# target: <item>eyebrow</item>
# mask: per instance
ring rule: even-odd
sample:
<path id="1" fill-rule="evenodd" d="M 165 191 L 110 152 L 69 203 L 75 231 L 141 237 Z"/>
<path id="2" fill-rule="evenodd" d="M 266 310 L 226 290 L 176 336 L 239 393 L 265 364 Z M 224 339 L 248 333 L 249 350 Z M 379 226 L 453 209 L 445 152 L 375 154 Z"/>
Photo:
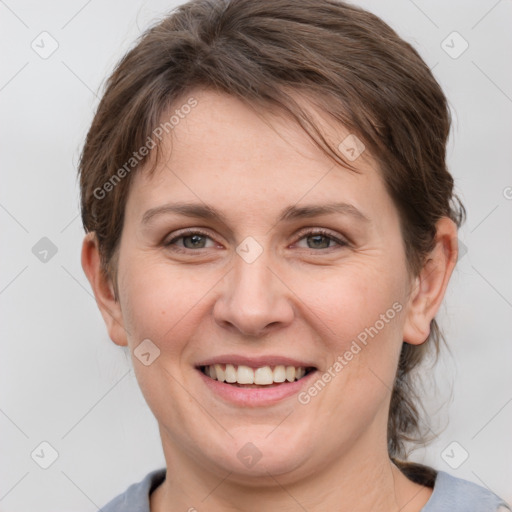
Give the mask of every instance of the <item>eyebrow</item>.
<path id="1" fill-rule="evenodd" d="M 324 215 L 335 214 L 339 214 L 351 216 L 357 220 L 367 223 L 371 222 L 369 218 L 353 205 L 348 203 L 327 203 L 329 204 L 300 206 L 293 205 L 288 207 L 281 211 L 279 218 L 279 222 L 308 218 Z M 170 203 L 147 210 L 143 215 L 141 223 L 144 225 L 148 224 L 150 220 L 157 216 L 167 214 L 178 214 L 187 217 L 217 221 L 227 225 L 229 224 L 224 214 L 210 206 L 204 204 L 194 203 Z"/>

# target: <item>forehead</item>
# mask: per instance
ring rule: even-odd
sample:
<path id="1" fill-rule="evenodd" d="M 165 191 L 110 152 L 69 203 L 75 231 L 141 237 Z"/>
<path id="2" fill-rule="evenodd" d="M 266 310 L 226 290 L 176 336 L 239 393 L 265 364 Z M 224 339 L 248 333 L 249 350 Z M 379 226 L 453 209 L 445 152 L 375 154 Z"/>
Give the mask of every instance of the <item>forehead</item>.
<path id="1" fill-rule="evenodd" d="M 164 120 L 173 116 L 175 124 L 162 141 L 162 156 L 152 176 L 142 169 L 137 172 L 132 183 L 128 201 L 143 209 L 173 199 L 207 203 L 242 204 L 253 209 L 267 210 L 299 202 L 332 202 L 350 198 L 352 203 L 360 201 L 356 193 L 365 194 L 371 199 L 385 192 L 379 173 L 369 151 L 364 151 L 358 159 L 351 163 L 359 169 L 357 173 L 335 164 L 294 121 L 272 111 L 259 111 L 234 97 L 206 90 L 195 90 L 182 98 L 163 116 Z M 318 125 L 331 146 L 335 148 L 351 134 L 345 128 L 317 114 Z M 195 107 L 180 110 L 180 105 L 192 104 L 190 99 L 194 99 Z"/>
<path id="2" fill-rule="evenodd" d="M 210 90 L 196 88 L 176 101 L 171 109 L 164 114 L 161 123 L 172 117 L 174 125 L 163 145 L 170 152 L 172 140 L 178 151 L 173 151 L 173 158 L 179 158 L 181 149 L 185 151 L 199 147 L 203 147 L 203 153 L 195 156 L 202 159 L 216 156 L 217 152 L 224 149 L 232 159 L 238 158 L 245 162 L 243 155 L 253 158 L 288 158 L 290 154 L 300 152 L 300 157 L 316 162 L 322 161 L 334 163 L 313 141 L 289 114 L 277 106 L 269 104 L 264 108 L 248 101 L 243 101 L 231 95 Z M 371 168 L 375 167 L 375 162 L 360 140 L 346 128 L 326 113 L 313 105 L 310 98 L 298 91 L 288 93 L 304 110 L 331 146 L 341 156 L 348 156 L 348 161 L 355 157 L 359 166 Z M 357 153 L 347 153 L 348 146 L 353 146 Z M 192 101 L 195 105 L 193 109 L 187 107 Z M 187 154 L 188 159 L 193 155 Z"/>

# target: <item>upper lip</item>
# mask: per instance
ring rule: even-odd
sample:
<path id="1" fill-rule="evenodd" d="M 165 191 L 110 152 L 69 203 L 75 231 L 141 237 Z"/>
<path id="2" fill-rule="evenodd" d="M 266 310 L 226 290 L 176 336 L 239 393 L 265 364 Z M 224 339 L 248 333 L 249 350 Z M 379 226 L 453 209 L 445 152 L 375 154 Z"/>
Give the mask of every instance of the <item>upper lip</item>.
<path id="1" fill-rule="evenodd" d="M 311 367 L 316 368 L 315 364 L 311 362 L 278 355 L 270 355 L 255 357 L 251 357 L 233 354 L 226 354 L 213 357 L 203 360 L 196 365 L 197 367 L 206 366 L 210 366 L 216 364 L 230 364 L 238 366 L 243 365 L 254 368 L 282 365 L 287 366 L 302 367 L 306 368 Z"/>

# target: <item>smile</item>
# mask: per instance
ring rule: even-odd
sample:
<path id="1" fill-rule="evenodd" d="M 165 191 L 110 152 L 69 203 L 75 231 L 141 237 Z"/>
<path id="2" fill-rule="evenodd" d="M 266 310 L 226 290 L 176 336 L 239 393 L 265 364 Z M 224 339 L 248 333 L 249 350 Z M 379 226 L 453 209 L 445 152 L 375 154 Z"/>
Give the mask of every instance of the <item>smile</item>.
<path id="1" fill-rule="evenodd" d="M 254 368 L 244 365 L 222 364 L 213 364 L 215 365 L 201 366 L 200 369 L 205 375 L 216 381 L 223 382 L 237 386 L 250 387 L 271 386 L 269 385 L 298 381 L 315 369 L 311 367 L 298 367 L 281 365 L 277 365 L 273 367 L 269 366 Z"/>

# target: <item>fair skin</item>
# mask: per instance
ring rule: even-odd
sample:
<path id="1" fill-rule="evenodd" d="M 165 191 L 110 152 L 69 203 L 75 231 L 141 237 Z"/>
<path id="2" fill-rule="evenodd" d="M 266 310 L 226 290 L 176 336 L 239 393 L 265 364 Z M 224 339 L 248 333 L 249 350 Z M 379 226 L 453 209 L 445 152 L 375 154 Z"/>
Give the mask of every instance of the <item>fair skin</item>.
<path id="1" fill-rule="evenodd" d="M 158 422 L 167 466 L 167 478 L 151 496 L 151 512 L 198 510 L 219 511 L 385 511 L 419 512 L 433 491 L 410 481 L 388 459 L 386 435 L 389 402 L 402 341 L 417 345 L 427 340 L 430 323 L 440 306 L 457 258 L 456 225 L 445 217 L 438 222 L 436 246 L 420 276 L 408 276 L 398 213 L 367 150 L 354 163 L 361 172 L 357 175 L 334 164 L 292 121 L 270 116 L 272 126 L 236 98 L 198 89 L 193 95 L 199 103 L 172 131 L 172 148 L 151 178 L 142 171 L 134 176 L 126 206 L 118 263 L 119 302 L 114 300 L 113 283 L 100 272 L 98 246 L 93 234 L 85 235 L 81 260 L 111 337 L 116 344 L 129 347 L 139 385 Z M 298 402 L 298 392 L 267 405 L 233 403 L 211 390 L 196 365 L 212 357 L 233 354 L 250 357 L 280 355 L 311 363 L 316 370 L 306 390 L 341 356 L 364 329 L 374 325 L 397 302 L 401 309 L 308 404 Z M 155 215 L 143 225 L 144 212 L 161 205 L 178 202 L 208 205 L 224 214 L 225 220 L 186 217 L 175 213 Z M 278 220 L 286 206 L 324 205 L 338 202 L 350 203 L 367 217 L 367 221 L 349 213 L 330 213 L 307 218 Z M 160 349 L 160 356 L 147 367 L 132 352 L 146 338 Z M 235 251 L 246 237 L 254 237 L 263 252 L 250 264 Z M 249 442 L 256 446 L 262 458 L 249 468 L 236 455 Z M 345 135 L 341 127 L 325 127 L 331 141 L 342 141 Z M 184 228 L 201 229 L 207 236 L 181 235 Z M 348 245 L 317 235 L 321 227 Z"/>

